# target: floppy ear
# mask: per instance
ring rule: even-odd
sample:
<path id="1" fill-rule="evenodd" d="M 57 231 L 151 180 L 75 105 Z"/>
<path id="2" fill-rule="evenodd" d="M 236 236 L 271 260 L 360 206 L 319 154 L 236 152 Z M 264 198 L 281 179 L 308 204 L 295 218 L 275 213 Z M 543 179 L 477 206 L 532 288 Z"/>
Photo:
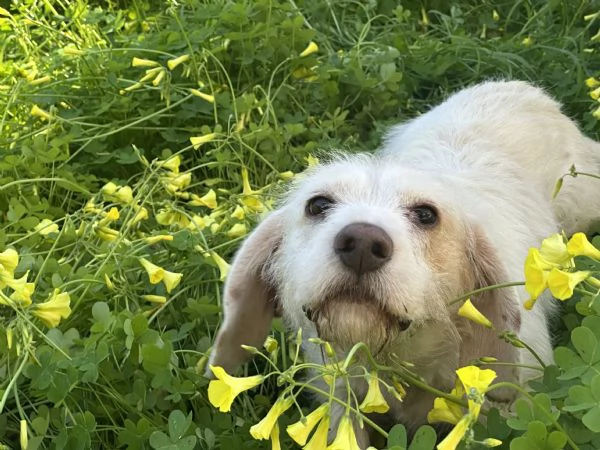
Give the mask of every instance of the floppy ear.
<path id="1" fill-rule="evenodd" d="M 493 289 L 470 299 L 478 310 L 486 316 L 494 325 L 493 330 L 474 323 L 469 323 L 470 331 L 463 335 L 460 361 L 461 365 L 465 365 L 471 360 L 486 356 L 494 357 L 503 362 L 520 362 L 519 350 L 498 337 L 499 333 L 505 330 L 511 330 L 518 334 L 521 324 L 521 316 L 518 295 L 514 288 Z M 482 229 L 477 228 L 473 231 L 469 249 L 469 255 L 476 289 L 509 281 L 504 265 L 499 258 L 495 249 L 484 234 Z M 511 367 L 498 366 L 493 368 L 498 373 L 499 380 L 518 381 L 518 371 Z M 493 397 L 504 397 L 510 393 L 496 390 Z M 508 400 L 505 398 L 493 398 L 499 400 Z"/>
<path id="2" fill-rule="evenodd" d="M 225 284 L 223 301 L 224 319 L 216 338 L 211 354 L 209 364 L 223 367 L 228 373 L 232 373 L 241 365 L 249 359 L 249 353 L 241 348 L 242 344 L 258 347 L 262 345 L 270 329 L 271 320 L 276 313 L 275 289 L 267 280 L 266 268 L 282 237 L 282 210 L 271 213 L 245 241 L 235 256 Z M 212 377 L 210 367 L 205 375 Z"/>

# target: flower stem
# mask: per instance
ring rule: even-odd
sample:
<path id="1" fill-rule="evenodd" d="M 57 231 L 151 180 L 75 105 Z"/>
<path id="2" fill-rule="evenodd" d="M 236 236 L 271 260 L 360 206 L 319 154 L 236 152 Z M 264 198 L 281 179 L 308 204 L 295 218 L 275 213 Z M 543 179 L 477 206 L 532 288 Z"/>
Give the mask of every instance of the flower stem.
<path id="1" fill-rule="evenodd" d="M 471 291 L 453 300 L 446 305 L 451 306 L 455 304 L 465 300 L 470 297 L 477 294 L 493 290 L 502 288 L 506 288 L 525 285 L 525 282 L 506 282 L 508 283 L 503 283 L 487 286 L 477 289 Z"/>

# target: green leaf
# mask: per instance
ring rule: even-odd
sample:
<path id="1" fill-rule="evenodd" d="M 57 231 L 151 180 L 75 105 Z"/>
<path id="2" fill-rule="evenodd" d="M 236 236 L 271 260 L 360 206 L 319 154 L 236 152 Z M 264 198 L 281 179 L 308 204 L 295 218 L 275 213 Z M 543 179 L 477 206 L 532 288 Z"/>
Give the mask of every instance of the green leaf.
<path id="1" fill-rule="evenodd" d="M 572 342 L 584 362 L 590 365 L 598 362 L 598 341 L 594 333 L 588 327 L 578 327 L 571 333 Z"/>
<path id="2" fill-rule="evenodd" d="M 398 424 L 393 426 L 390 430 L 388 434 L 388 438 L 387 445 L 390 447 L 394 446 L 398 446 L 402 448 L 402 449 L 406 449 L 407 445 L 407 434 L 406 429 L 403 424 Z"/>
<path id="3" fill-rule="evenodd" d="M 415 434 L 408 449 L 409 450 L 433 450 L 436 444 L 437 439 L 437 435 L 434 429 L 431 426 L 425 425 L 419 428 Z"/>
<path id="4" fill-rule="evenodd" d="M 191 425 L 192 421 L 192 412 L 186 417 L 182 411 L 178 410 L 175 410 L 170 413 L 168 422 L 169 426 L 169 434 L 173 442 L 175 442 L 183 437 L 185 433 Z"/>

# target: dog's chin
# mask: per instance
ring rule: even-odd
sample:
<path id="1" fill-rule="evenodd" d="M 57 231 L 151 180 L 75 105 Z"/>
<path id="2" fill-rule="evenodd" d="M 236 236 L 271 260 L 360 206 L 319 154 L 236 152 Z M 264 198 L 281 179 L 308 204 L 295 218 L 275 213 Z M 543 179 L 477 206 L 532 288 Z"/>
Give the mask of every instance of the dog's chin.
<path id="1" fill-rule="evenodd" d="M 365 343 L 374 356 L 379 354 L 394 342 L 408 325 L 405 321 L 380 306 L 375 299 L 368 297 L 357 297 L 353 295 L 342 295 L 329 298 L 311 312 L 311 320 L 315 323 L 319 337 L 331 343 L 339 350 L 343 352 L 347 351 L 359 342 Z"/>

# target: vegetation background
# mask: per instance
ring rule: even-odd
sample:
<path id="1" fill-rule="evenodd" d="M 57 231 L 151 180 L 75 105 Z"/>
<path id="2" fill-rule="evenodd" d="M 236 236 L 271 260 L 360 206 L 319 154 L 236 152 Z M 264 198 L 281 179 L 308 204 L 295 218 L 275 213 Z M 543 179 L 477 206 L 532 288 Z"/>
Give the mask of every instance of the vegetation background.
<path id="1" fill-rule="evenodd" d="M 0 323 L 0 441 L 6 448 L 75 449 L 93 448 L 228 449 L 270 448 L 269 442 L 251 440 L 247 430 L 266 413 L 278 391 L 273 382 L 240 397 L 231 414 L 218 413 L 208 404 L 203 368 L 220 315 L 220 291 L 230 255 L 288 180 L 329 149 L 375 150 L 386 127 L 420 114 L 462 87 L 491 78 L 527 79 L 546 88 L 591 137 L 598 138 L 597 105 L 584 81 L 600 72 L 599 0 L 448 1 L 444 0 L 368 1 L 242 0 L 180 1 L 3 0 L 0 11 L 0 250 L 15 249 L 20 256 L 14 275 L 36 285 L 29 292 L 33 304 L 7 300 L 13 291 L 0 274 Z M 557 331 L 557 344 L 568 350 L 534 387 L 536 401 L 524 403 L 510 420 L 496 415 L 478 433 L 504 440 L 503 449 L 559 449 L 565 444 L 550 433 L 569 433 L 580 449 L 600 449 L 600 383 L 591 383 L 599 371 L 596 297 L 572 300 Z M 70 295 L 70 309 L 52 329 L 34 313 L 56 288 Z M 571 343 L 571 331 L 588 328 L 584 344 Z M 559 432 L 541 411 L 549 412 L 565 428 Z M 312 40 L 319 51 L 300 56 Z M 170 272 L 157 277 L 157 272 L 145 260 Z M 283 422 L 297 421 L 298 413 L 288 412 Z M 275 335 L 283 336 L 280 324 L 275 323 Z M 287 364 L 285 345 L 280 364 Z M 530 431 L 531 421 L 543 424 Z M 288 437 L 283 448 L 294 447 Z M 262 369 L 250 364 L 249 373 Z M 584 390 L 572 395 L 574 385 Z"/>

